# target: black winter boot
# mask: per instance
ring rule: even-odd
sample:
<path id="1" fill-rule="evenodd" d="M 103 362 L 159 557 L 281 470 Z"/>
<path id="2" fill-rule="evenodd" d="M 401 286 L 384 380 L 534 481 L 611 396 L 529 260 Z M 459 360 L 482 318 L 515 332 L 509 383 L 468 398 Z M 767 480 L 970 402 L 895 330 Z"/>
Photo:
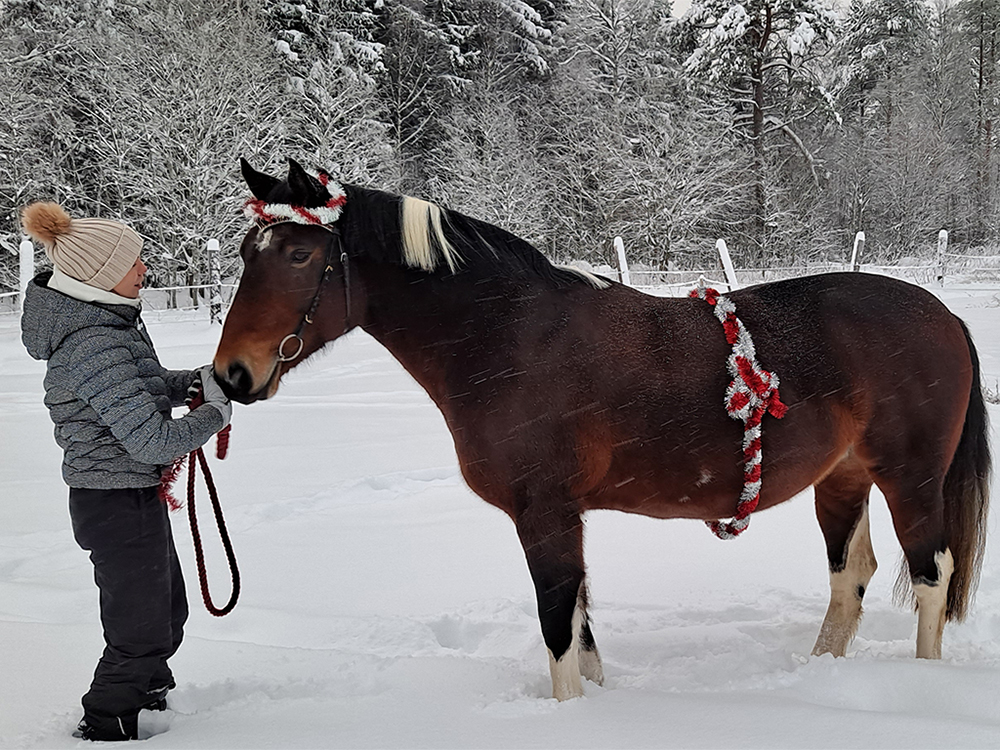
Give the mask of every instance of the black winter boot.
<path id="1" fill-rule="evenodd" d="M 85 719 L 81 720 L 76 730 L 72 733 L 73 737 L 90 741 L 124 741 L 138 739 L 137 714 L 130 717 L 115 717 L 111 719 L 106 719 L 92 725 Z"/>

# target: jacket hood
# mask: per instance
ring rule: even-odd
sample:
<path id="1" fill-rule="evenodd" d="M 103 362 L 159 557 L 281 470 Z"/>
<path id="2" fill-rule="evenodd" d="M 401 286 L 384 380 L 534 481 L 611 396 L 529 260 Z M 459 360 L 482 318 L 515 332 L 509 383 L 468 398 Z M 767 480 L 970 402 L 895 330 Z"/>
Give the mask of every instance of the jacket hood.
<path id="1" fill-rule="evenodd" d="M 48 360 L 67 337 L 85 328 L 96 326 L 126 327 L 134 325 L 140 309 L 126 305 L 110 305 L 84 302 L 47 287 L 51 271 L 40 273 L 27 286 L 21 323 L 22 341 L 28 352 L 35 359 Z"/>

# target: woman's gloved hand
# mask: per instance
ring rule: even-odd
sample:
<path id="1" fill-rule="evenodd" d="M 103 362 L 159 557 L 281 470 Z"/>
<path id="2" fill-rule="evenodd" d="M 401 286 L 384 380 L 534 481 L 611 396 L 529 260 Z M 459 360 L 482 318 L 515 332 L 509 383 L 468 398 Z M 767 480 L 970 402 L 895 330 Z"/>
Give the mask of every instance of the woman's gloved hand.
<path id="1" fill-rule="evenodd" d="M 200 380 L 204 396 L 205 405 L 211 406 L 219 411 L 223 418 L 225 427 L 230 423 L 232 412 L 232 405 L 229 399 L 224 393 L 215 376 L 213 365 L 205 365 L 197 370 L 196 380 Z"/>

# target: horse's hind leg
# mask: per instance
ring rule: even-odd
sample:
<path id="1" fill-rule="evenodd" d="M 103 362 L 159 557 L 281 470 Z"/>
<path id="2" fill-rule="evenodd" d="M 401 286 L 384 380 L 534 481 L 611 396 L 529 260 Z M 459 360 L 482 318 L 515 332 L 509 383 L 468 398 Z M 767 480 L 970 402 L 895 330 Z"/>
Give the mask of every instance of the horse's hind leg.
<path id="1" fill-rule="evenodd" d="M 928 582 L 922 578 L 914 578 L 913 588 L 917 601 L 918 628 L 916 646 L 916 658 L 940 659 L 942 654 L 942 638 L 946 620 L 948 588 L 951 576 L 954 571 L 954 561 L 949 548 L 934 555 L 937 568 L 938 578 L 936 582 Z"/>
<path id="2" fill-rule="evenodd" d="M 836 468 L 815 487 L 817 517 L 826 541 L 830 575 L 831 600 L 812 653 L 818 655 L 829 653 L 837 657 L 845 655 L 848 646 L 855 634 L 863 612 L 862 601 L 869 582 L 877 567 L 869 532 L 868 497 L 872 481 L 867 471 L 850 453 Z"/>
<path id="3" fill-rule="evenodd" d="M 917 658 L 940 659 L 942 635 L 947 613 L 949 583 L 954 567 L 952 552 L 948 549 L 944 523 L 942 479 L 933 477 L 932 468 L 914 461 L 915 468 L 905 475 L 882 476 L 876 475 L 876 482 L 887 499 L 897 536 L 903 549 L 917 602 L 918 628 L 916 650 Z"/>
<path id="4" fill-rule="evenodd" d="M 597 681 L 603 680 L 603 671 L 590 628 L 586 610 L 587 603 L 583 555 L 582 520 L 576 508 L 569 502 L 555 506 L 537 507 L 545 502 L 528 505 L 516 515 L 515 521 L 535 588 L 542 633 L 549 655 L 554 698 L 564 700 L 583 695 L 581 674 Z"/>

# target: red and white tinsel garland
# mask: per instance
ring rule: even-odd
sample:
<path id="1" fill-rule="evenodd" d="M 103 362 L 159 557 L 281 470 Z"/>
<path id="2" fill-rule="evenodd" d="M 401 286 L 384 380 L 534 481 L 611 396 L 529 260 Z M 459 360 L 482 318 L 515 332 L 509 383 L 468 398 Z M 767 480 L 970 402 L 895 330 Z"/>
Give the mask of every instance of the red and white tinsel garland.
<path id="1" fill-rule="evenodd" d="M 279 223 L 290 222 L 308 225 L 331 225 L 339 219 L 346 197 L 342 186 L 322 171 L 314 175 L 327 190 L 331 197 L 325 205 L 317 207 L 306 207 L 289 204 L 272 203 L 256 198 L 251 198 L 245 202 L 243 212 L 246 217 L 264 227 Z"/>
<path id="2" fill-rule="evenodd" d="M 749 517 L 758 505 L 761 486 L 761 421 L 766 412 L 778 419 L 784 418 L 788 407 L 781 402 L 778 390 L 779 383 L 778 374 L 762 369 L 756 359 L 755 348 L 750 334 L 736 314 L 735 304 L 729 298 L 721 296 L 717 290 L 700 286 L 689 295 L 704 300 L 713 307 L 714 314 L 722 323 L 726 339 L 733 348 L 726 365 L 733 379 L 725 394 L 725 407 L 729 415 L 744 422 L 743 452 L 744 460 L 744 486 L 738 502 L 736 515 L 728 521 L 705 521 L 713 533 L 721 539 L 733 539 L 749 526 Z"/>

